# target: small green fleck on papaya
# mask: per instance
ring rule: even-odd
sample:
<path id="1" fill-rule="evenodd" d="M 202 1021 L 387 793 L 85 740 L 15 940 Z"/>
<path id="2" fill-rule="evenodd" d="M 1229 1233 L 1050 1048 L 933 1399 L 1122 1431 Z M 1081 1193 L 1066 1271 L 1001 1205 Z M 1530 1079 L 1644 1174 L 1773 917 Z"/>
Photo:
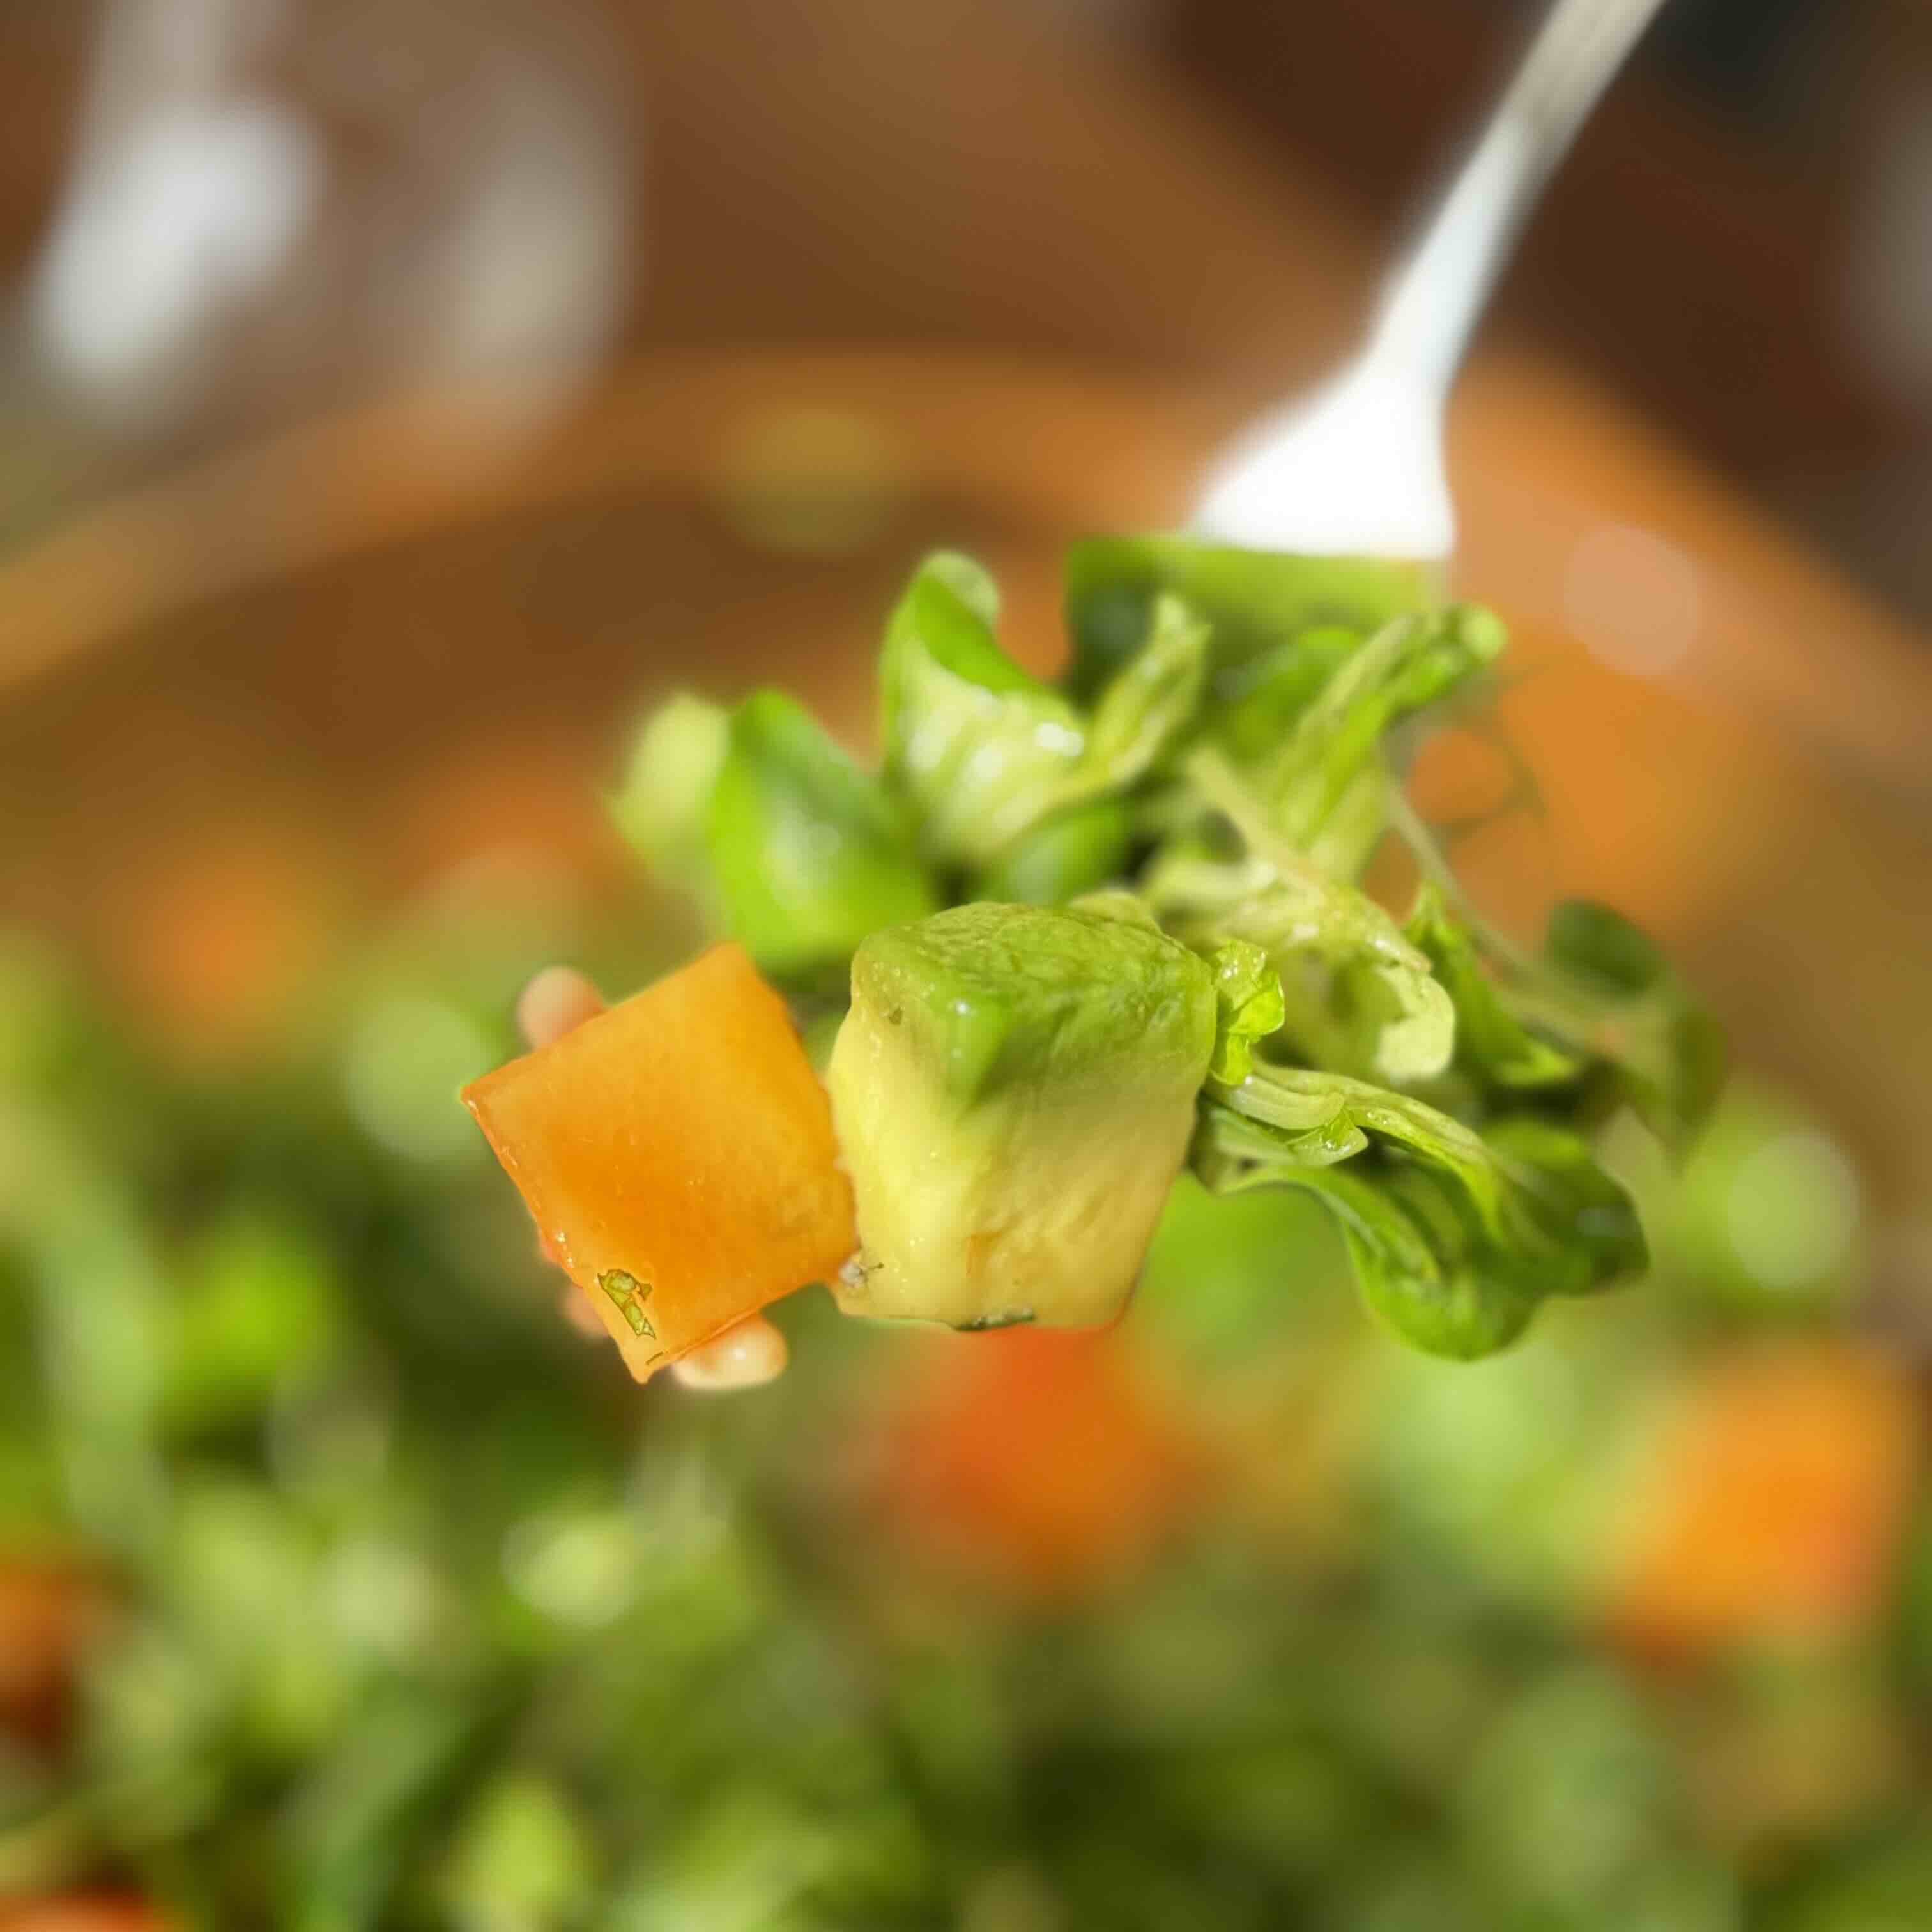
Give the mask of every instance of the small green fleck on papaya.
<path id="1" fill-rule="evenodd" d="M 652 1284 L 640 1282 L 626 1270 L 616 1269 L 602 1271 L 597 1278 L 599 1288 L 616 1305 L 634 1334 L 655 1340 L 656 1330 L 643 1311 L 642 1301 L 650 1294 Z"/>

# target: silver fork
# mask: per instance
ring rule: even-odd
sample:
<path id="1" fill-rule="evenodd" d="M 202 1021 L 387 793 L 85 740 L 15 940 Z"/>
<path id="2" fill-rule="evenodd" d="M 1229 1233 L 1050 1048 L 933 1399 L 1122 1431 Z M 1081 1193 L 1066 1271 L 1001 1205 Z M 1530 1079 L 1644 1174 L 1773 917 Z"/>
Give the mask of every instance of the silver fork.
<path id="1" fill-rule="evenodd" d="M 1260 549 L 1442 559 L 1453 551 L 1456 525 L 1444 459 L 1444 412 L 1452 382 L 1499 271 L 1544 185 L 1662 0 L 1555 0 L 1475 144 L 1406 256 L 1385 283 L 1364 346 L 1339 373 L 1265 417 L 1237 440 L 1210 472 L 1193 518 L 1194 532 L 1210 538 Z"/>

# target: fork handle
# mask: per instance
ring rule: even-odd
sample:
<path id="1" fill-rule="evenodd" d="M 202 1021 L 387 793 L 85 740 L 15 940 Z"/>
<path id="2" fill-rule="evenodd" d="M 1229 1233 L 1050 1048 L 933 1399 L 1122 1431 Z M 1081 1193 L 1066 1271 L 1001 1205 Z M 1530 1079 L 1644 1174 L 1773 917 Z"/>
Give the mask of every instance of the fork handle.
<path id="1" fill-rule="evenodd" d="M 1424 225 L 1419 238 L 1385 284 L 1371 332 L 1369 353 L 1430 382 L 1445 395 L 1492 285 L 1536 199 L 1588 113 L 1660 5 L 1663 0 L 1554 0 L 1476 142 Z"/>

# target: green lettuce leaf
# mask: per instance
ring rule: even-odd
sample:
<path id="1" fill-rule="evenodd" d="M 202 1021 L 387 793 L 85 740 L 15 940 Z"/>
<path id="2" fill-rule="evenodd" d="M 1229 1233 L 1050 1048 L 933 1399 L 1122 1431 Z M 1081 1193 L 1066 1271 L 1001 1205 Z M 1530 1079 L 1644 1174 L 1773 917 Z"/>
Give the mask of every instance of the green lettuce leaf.
<path id="1" fill-rule="evenodd" d="M 1402 614 L 1424 608 L 1435 600 L 1435 573 L 1425 566 L 1350 557 L 1324 557 L 1255 552 L 1172 535 L 1091 538 L 1072 547 L 1067 560 L 1064 608 L 1073 652 L 1065 684 L 1076 699 L 1090 702 L 1143 646 L 1162 593 L 1176 596 L 1208 624 L 1213 634 L 1214 698 L 1218 704 L 1254 686 L 1238 678 L 1224 690 L 1222 679 L 1264 655 L 1297 651 L 1304 633 L 1325 627 L 1334 638 L 1359 639 Z"/>
<path id="2" fill-rule="evenodd" d="M 1490 1352 L 1515 1337 L 1542 1299 L 1589 1293 L 1647 1265 L 1647 1250 L 1634 1204 L 1578 1135 L 1528 1116 L 1492 1123 L 1482 1132 L 1418 1100 L 1341 1076 L 1256 1062 L 1240 1082 L 1209 1080 L 1192 1158 L 1196 1176 L 1216 1192 L 1278 1183 L 1316 1192 L 1342 1225 L 1365 1298 L 1380 1316 L 1417 1347 L 1462 1358 Z M 1345 1175 L 1324 1172 L 1342 1160 L 1351 1162 Z"/>
<path id="3" fill-rule="evenodd" d="M 1586 1138 L 1540 1116 L 1523 1114 L 1489 1122 L 1483 1130 L 1484 1142 L 1516 1190 L 1514 1198 L 1549 1244 L 1549 1252 L 1537 1261 L 1535 1278 L 1549 1294 L 1571 1295 L 1590 1294 L 1648 1267 L 1648 1248 L 1635 1204 L 1624 1187 L 1600 1165 Z"/>
<path id="4" fill-rule="evenodd" d="M 1579 1080 L 1585 1062 L 1536 1035 L 1510 1009 L 1502 991 L 1484 968 L 1473 936 L 1450 912 L 1441 891 L 1432 883 L 1424 884 L 1404 929 L 1406 938 L 1424 954 L 1454 1005 L 1454 1063 L 1480 1085 L 1521 1090 L 1564 1086 Z"/>
<path id="5" fill-rule="evenodd" d="M 1600 1117 L 1619 1104 L 1628 1106 L 1670 1150 L 1681 1153 L 1701 1130 L 1723 1088 L 1728 1067 L 1725 1037 L 1719 1023 L 1694 1000 L 1652 940 L 1621 914 L 1591 902 L 1573 900 L 1560 903 L 1550 915 L 1543 956 L 1526 968 L 1498 974 L 1498 985 L 1510 1012 L 1587 1066 L 1579 1112 Z"/>
<path id="6" fill-rule="evenodd" d="M 1660 947 L 1631 922 L 1607 906 L 1588 900 L 1572 899 L 1560 902 L 1550 913 L 1546 930 L 1544 950 L 1549 963 L 1581 986 L 1588 986 L 1609 998 L 1640 998 L 1669 982 L 1670 968 Z"/>
<path id="7" fill-rule="evenodd" d="M 1226 1194 L 1264 1186 L 1284 1186 L 1312 1196 L 1330 1214 L 1340 1228 L 1365 1304 L 1401 1340 L 1427 1353 L 1466 1361 L 1495 1353 L 1515 1341 L 1534 1314 L 1538 1302 L 1505 1277 L 1492 1276 L 1471 1266 L 1454 1206 L 1444 1201 L 1430 1210 L 1417 1187 L 1402 1189 L 1347 1166 L 1268 1156 L 1268 1138 L 1252 1121 L 1206 1102 L 1192 1158 L 1194 1171 L 1210 1191 Z"/>
<path id="8" fill-rule="evenodd" d="M 1300 1059 L 1366 1078 L 1406 1085 L 1432 1078 L 1448 1065 L 1455 1040 L 1455 1010 L 1448 992 L 1434 977 L 1428 956 L 1407 940 L 1388 914 L 1363 892 L 1277 853 L 1286 872 L 1262 858 L 1219 862 L 1184 847 L 1171 847 L 1156 860 L 1140 887 L 1166 928 L 1200 950 L 1238 940 L 1261 948 L 1278 976 L 1284 1004 L 1281 1032 Z"/>
<path id="9" fill-rule="evenodd" d="M 1506 633 L 1493 615 L 1477 607 L 1464 605 L 1394 619 L 1344 661 L 1299 718 L 1292 734 L 1254 779 L 1279 834 L 1304 850 L 1350 798 L 1383 783 L 1383 737 L 1400 718 L 1450 695 L 1496 658 L 1506 643 Z"/>
<path id="10" fill-rule="evenodd" d="M 1682 1155 L 1706 1122 L 1725 1084 L 1728 1057 L 1723 1028 L 1694 1000 L 1654 940 L 1623 916 L 1594 902 L 1570 898 L 1552 908 L 1540 953 L 1528 954 L 1459 902 L 1453 874 L 1429 829 L 1398 793 L 1391 795 L 1390 823 L 1409 846 L 1426 880 L 1408 925 L 1409 936 L 1428 953 L 1458 1004 L 1458 1067 L 1498 1097 L 1538 1092 L 1553 1104 L 1574 1084 L 1566 1105 L 1573 1119 L 1598 1122 L 1622 1106 L 1630 1108 L 1671 1153 Z"/>
<path id="11" fill-rule="evenodd" d="M 1126 868 L 1136 836 L 1135 814 L 1126 800 L 1110 796 L 1054 812 L 1018 836 L 974 883 L 974 898 L 1042 904 L 1060 904 L 1121 877 Z"/>
<path id="12" fill-rule="evenodd" d="M 1165 596 L 1156 602 L 1146 640 L 1102 689 L 1094 708 L 1084 782 L 1095 789 L 1117 790 L 1131 784 L 1150 772 L 1192 722 L 1199 706 L 1207 667 L 1209 632 L 1208 625 L 1178 599 Z"/>
<path id="13" fill-rule="evenodd" d="M 703 896 L 710 886 L 710 868 L 704 848 L 704 826 L 712 791 L 729 747 L 730 717 L 724 708 L 688 694 L 676 694 L 648 717 L 639 730 L 620 788 L 608 804 L 618 830 L 655 875 L 665 883 Z"/>
<path id="14" fill-rule="evenodd" d="M 1204 721 L 1208 735 L 1240 765 L 1261 764 L 1277 751 L 1300 718 L 1345 660 L 1364 643 L 1366 634 L 1339 625 L 1316 626 L 1253 657 L 1214 672 L 1210 687 L 1213 700 Z"/>
<path id="15" fill-rule="evenodd" d="M 764 970 L 784 978 L 840 974 L 858 942 L 875 928 L 923 917 L 939 905 L 894 805 L 876 780 L 856 766 L 800 705 L 782 693 L 764 691 L 746 700 L 730 717 L 728 745 L 706 807 L 703 848 L 722 922 Z"/>
<path id="16" fill-rule="evenodd" d="M 1012 663 L 997 643 L 998 592 L 990 578 L 968 560 L 943 553 L 925 560 L 890 619 L 880 669 L 886 776 L 910 806 L 928 858 L 952 870 L 989 868 L 1013 840 L 1066 800 L 1061 792 L 1087 749 L 1088 722 L 1078 708 Z"/>
<path id="17" fill-rule="evenodd" d="M 1245 1078 L 1251 1066 L 1254 1042 L 1279 1031 L 1285 1020 L 1285 1006 L 1280 979 L 1264 948 L 1238 939 L 1217 947 L 1208 961 L 1214 974 L 1216 1005 L 1216 1036 L 1209 1071 L 1212 1078 L 1235 1083 Z"/>
<path id="18" fill-rule="evenodd" d="M 1143 777 L 1192 719 L 1198 705 L 1206 661 L 1207 631 L 1174 599 L 1161 600 L 1144 642 L 1101 693 L 1091 715 L 1015 665 L 996 641 L 997 593 L 986 574 L 964 559 L 943 553 L 922 565 L 890 620 L 881 668 L 886 776 L 914 810 L 927 855 L 942 867 L 994 874 L 1017 842 L 1054 814 L 1124 790 Z"/>
<path id="19" fill-rule="evenodd" d="M 1238 1084 L 1210 1081 L 1207 1090 L 1213 1100 L 1251 1119 L 1300 1131 L 1310 1110 L 1320 1108 L 1330 1122 L 1343 1114 L 1366 1137 L 1444 1172 L 1456 1181 L 1483 1225 L 1499 1240 L 1511 1238 L 1508 1178 L 1477 1130 L 1462 1121 L 1412 1096 L 1342 1074 L 1257 1061 Z"/>

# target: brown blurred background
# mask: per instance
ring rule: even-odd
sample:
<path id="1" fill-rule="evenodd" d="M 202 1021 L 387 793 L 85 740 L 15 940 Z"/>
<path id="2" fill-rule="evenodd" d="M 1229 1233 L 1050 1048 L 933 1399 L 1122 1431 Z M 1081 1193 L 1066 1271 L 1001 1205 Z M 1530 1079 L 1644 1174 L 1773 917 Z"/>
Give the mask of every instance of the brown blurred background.
<path id="1" fill-rule="evenodd" d="M 611 283 L 578 311 L 590 336 L 630 351 L 667 344 L 948 343 L 1273 384 L 1306 372 L 1341 344 L 1406 213 L 1508 58 L 1533 10 L 1503 0 L 1356 0 L 1321 6 L 1246 0 L 828 0 L 803 7 L 736 0 L 590 1 L 541 10 L 478 0 L 460 8 L 125 1 L 119 14 L 172 17 L 182 88 L 301 99 L 332 121 L 333 197 L 350 199 L 342 166 L 383 169 L 428 130 L 463 70 L 532 36 L 548 44 L 560 111 L 598 130 L 632 203 Z M 1919 0 L 1675 0 L 1556 182 L 1501 296 L 1492 338 L 1534 340 L 1617 391 L 1900 604 L 1932 605 L 1932 16 Z M 404 338 L 341 316 L 350 296 L 338 284 L 264 297 L 240 275 L 234 307 L 295 305 L 311 326 L 260 315 L 223 394 L 154 418 L 93 373 L 79 401 L 100 440 L 80 459 L 46 424 L 76 400 L 44 328 L 16 336 L 9 360 L 16 407 L 13 515 L 32 521 L 50 500 L 260 412 L 285 416 L 374 380 Z M 106 9 L 16 3 L 0 10 L 0 246 L 18 287 L 41 277 L 107 123 L 83 77 Z"/>

